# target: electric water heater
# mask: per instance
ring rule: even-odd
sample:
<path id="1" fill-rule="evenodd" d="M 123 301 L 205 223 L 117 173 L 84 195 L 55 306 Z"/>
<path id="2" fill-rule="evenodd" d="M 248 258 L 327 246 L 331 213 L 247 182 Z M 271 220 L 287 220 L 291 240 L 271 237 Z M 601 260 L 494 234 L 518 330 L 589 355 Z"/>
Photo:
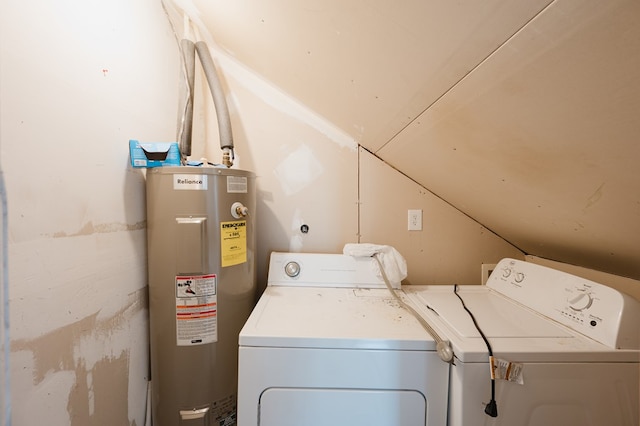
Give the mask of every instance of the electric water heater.
<path id="1" fill-rule="evenodd" d="M 152 417 L 154 426 L 203 425 L 229 426 L 236 424 L 238 334 L 254 305 L 256 288 L 255 175 L 250 172 L 227 168 L 182 166 L 147 169 L 147 221 Z"/>

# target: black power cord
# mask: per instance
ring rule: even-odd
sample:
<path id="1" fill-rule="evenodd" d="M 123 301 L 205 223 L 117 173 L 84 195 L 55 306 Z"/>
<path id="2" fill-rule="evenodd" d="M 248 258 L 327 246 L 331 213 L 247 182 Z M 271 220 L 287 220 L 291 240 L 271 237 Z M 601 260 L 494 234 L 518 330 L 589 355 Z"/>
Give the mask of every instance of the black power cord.
<path id="1" fill-rule="evenodd" d="M 464 309 L 468 313 L 472 320 L 476 328 L 480 334 L 486 345 L 489 353 L 490 363 L 493 358 L 493 352 L 490 343 L 481 329 L 478 324 L 473 314 L 467 307 L 463 299 L 458 293 L 458 286 L 456 283 L 454 286 L 454 294 L 458 297 L 461 302 Z M 495 379 L 492 371 L 491 373 L 491 398 L 490 402 L 486 405 L 484 410 L 486 414 L 492 417 L 498 417 L 497 404 L 495 398 Z M 493 365 L 490 366 L 493 368 Z"/>

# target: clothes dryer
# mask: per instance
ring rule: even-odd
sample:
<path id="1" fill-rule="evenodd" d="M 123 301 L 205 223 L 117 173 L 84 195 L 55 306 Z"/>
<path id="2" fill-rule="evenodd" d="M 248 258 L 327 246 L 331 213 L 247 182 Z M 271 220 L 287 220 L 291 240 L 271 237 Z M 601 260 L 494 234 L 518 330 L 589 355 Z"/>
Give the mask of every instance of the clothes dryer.
<path id="1" fill-rule="evenodd" d="M 268 286 L 240 333 L 239 340 L 239 370 L 238 425 L 243 426 L 319 426 L 332 425 L 355 426 L 443 426 L 447 420 L 448 376 L 450 364 L 442 361 L 436 352 L 436 344 L 415 318 L 399 305 L 380 278 L 375 275 L 375 259 L 334 254 L 273 253 L 270 260 Z"/>

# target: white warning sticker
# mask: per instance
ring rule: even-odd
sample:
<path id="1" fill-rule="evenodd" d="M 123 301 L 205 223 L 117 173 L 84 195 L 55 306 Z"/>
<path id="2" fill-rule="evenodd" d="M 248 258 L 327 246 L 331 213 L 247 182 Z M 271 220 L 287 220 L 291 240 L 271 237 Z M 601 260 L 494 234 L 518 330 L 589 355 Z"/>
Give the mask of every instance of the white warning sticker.
<path id="1" fill-rule="evenodd" d="M 248 193 L 248 181 L 247 177 L 241 176 L 227 176 L 227 193 Z"/>
<path id="2" fill-rule="evenodd" d="M 217 279 L 216 274 L 206 274 L 208 275 L 176 276 L 176 330 L 177 346 L 191 346 L 217 342 Z"/>
<path id="3" fill-rule="evenodd" d="M 504 380 L 516 383 L 522 385 L 524 384 L 524 380 L 523 373 L 524 365 L 520 363 L 511 362 L 500 358 L 490 357 L 491 379 L 494 380 Z"/>

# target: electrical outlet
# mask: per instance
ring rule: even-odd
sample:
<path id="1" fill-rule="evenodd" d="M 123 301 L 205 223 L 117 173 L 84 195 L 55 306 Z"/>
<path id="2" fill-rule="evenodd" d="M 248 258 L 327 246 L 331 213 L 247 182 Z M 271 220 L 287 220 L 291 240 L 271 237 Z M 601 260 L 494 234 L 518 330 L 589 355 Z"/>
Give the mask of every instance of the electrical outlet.
<path id="1" fill-rule="evenodd" d="M 422 230 L 422 210 L 413 210 L 409 209 L 408 212 L 408 231 L 418 231 Z"/>
<path id="2" fill-rule="evenodd" d="M 489 277 L 495 268 L 497 264 L 481 264 L 481 273 L 482 271 L 481 278 L 481 285 L 485 285 Z"/>

